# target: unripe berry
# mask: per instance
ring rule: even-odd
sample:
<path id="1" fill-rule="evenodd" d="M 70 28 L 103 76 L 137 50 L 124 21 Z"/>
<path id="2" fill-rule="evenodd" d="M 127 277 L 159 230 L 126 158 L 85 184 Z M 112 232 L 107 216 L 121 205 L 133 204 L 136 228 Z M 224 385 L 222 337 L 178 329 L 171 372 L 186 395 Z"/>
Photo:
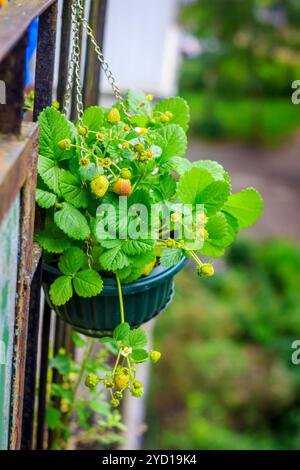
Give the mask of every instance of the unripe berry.
<path id="1" fill-rule="evenodd" d="M 129 196 L 131 192 L 131 185 L 130 180 L 122 178 L 118 178 L 115 182 L 112 187 L 113 191 L 114 192 L 119 195 L 125 196 Z"/>
<path id="2" fill-rule="evenodd" d="M 214 275 L 214 268 L 212 264 L 210 263 L 205 263 L 201 265 L 201 266 L 197 268 L 197 274 L 201 277 L 210 277 Z"/>
<path id="3" fill-rule="evenodd" d="M 171 248 L 175 247 L 176 243 L 176 241 L 174 239 L 168 238 L 166 242 L 167 247 Z"/>
<path id="4" fill-rule="evenodd" d="M 100 380 L 96 374 L 90 373 L 92 374 L 88 374 L 85 381 L 85 385 L 89 388 L 91 389 L 97 386 L 100 381 Z"/>
<path id="5" fill-rule="evenodd" d="M 143 387 L 139 387 L 141 388 L 132 388 L 131 387 L 130 392 L 133 397 L 140 397 L 142 396 L 144 392 Z"/>
<path id="6" fill-rule="evenodd" d="M 141 381 L 137 380 L 136 379 L 133 383 L 133 387 L 135 388 L 139 388 L 143 387 L 143 385 Z"/>
<path id="7" fill-rule="evenodd" d="M 142 143 L 138 143 L 134 145 L 134 150 L 139 153 L 142 153 L 144 150 L 144 145 Z"/>
<path id="8" fill-rule="evenodd" d="M 120 122 L 121 119 L 120 114 L 117 108 L 112 108 L 110 112 L 108 114 L 107 119 L 110 123 L 115 124 L 119 122 Z"/>
<path id="9" fill-rule="evenodd" d="M 120 177 L 126 179 L 130 179 L 132 175 L 130 170 L 127 168 L 123 168 L 120 173 Z"/>
<path id="10" fill-rule="evenodd" d="M 116 391 L 114 394 L 114 398 L 118 399 L 116 400 L 121 400 L 123 397 L 123 393 L 120 391 Z"/>
<path id="11" fill-rule="evenodd" d="M 58 147 L 62 150 L 66 150 L 70 149 L 71 145 L 71 143 L 70 139 L 64 139 L 60 141 L 59 141 L 57 145 L 58 145 Z"/>
<path id="12" fill-rule="evenodd" d="M 79 135 L 84 136 L 86 136 L 88 134 L 88 130 L 87 126 L 81 126 L 77 128 Z"/>
<path id="13" fill-rule="evenodd" d="M 119 406 L 120 402 L 118 399 L 114 398 L 110 401 L 110 404 L 112 408 L 117 408 Z"/>
<path id="14" fill-rule="evenodd" d="M 95 177 L 91 182 L 91 189 L 94 194 L 99 197 L 103 197 L 105 195 L 107 191 L 109 186 L 109 182 L 106 176 L 102 175 Z"/>
<path id="15" fill-rule="evenodd" d="M 129 379 L 129 375 L 125 373 L 119 373 L 115 375 L 114 380 L 116 387 L 117 387 L 121 390 L 122 390 L 128 387 L 130 378 Z"/>
<path id="16" fill-rule="evenodd" d="M 161 357 L 161 353 L 158 351 L 151 351 L 150 354 L 150 360 L 154 363 L 158 362 L 158 361 Z"/>

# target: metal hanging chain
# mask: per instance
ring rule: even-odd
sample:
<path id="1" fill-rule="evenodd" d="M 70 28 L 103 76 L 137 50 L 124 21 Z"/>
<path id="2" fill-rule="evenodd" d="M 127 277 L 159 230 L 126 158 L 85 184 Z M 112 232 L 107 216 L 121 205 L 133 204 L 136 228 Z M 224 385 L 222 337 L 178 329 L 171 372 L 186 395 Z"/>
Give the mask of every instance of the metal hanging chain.
<path id="1" fill-rule="evenodd" d="M 72 17 L 73 41 L 66 90 L 64 101 L 63 110 L 66 115 L 68 109 L 72 90 L 72 86 L 74 74 L 75 74 L 76 98 L 76 103 L 78 118 L 81 123 L 82 121 L 83 107 L 82 96 L 82 92 L 80 78 L 80 28 L 81 24 L 85 28 L 86 32 L 90 39 L 103 70 L 112 89 L 114 95 L 126 116 L 130 117 L 126 107 L 124 99 L 121 94 L 111 70 L 95 37 L 93 31 L 84 15 L 83 0 L 73 0 L 72 5 Z"/>
<path id="2" fill-rule="evenodd" d="M 66 92 L 64 98 L 63 113 L 67 114 L 68 109 L 72 92 L 72 88 L 74 76 L 75 74 L 76 98 L 76 107 L 79 121 L 82 121 L 83 108 L 82 97 L 82 93 L 80 79 L 80 19 L 82 15 L 83 10 L 83 6 L 81 0 L 74 0 L 71 7 L 72 9 L 72 14 L 71 19 L 73 36 L 72 45 L 71 55 L 68 74 Z"/>

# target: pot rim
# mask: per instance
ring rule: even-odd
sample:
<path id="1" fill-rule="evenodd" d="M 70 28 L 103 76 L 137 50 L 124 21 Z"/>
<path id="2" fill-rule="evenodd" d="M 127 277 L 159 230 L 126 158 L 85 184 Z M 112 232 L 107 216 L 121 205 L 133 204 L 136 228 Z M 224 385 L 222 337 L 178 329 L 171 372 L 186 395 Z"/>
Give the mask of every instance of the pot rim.
<path id="1" fill-rule="evenodd" d="M 145 290 L 149 289 L 158 283 L 162 280 L 167 277 L 172 277 L 176 274 L 183 268 L 187 261 L 187 258 L 183 256 L 181 260 L 175 265 L 170 267 L 164 267 L 160 265 L 156 266 L 149 275 L 140 278 L 130 283 L 124 284 L 122 282 L 122 291 L 124 294 L 129 293 L 133 293 L 137 291 Z M 115 278 L 105 277 L 102 276 L 103 282 L 103 289 L 100 295 L 115 294 L 117 291 L 117 284 Z M 55 278 L 61 275 L 60 271 L 54 267 L 47 264 L 48 263 L 43 263 L 43 271 L 48 274 L 52 277 Z"/>

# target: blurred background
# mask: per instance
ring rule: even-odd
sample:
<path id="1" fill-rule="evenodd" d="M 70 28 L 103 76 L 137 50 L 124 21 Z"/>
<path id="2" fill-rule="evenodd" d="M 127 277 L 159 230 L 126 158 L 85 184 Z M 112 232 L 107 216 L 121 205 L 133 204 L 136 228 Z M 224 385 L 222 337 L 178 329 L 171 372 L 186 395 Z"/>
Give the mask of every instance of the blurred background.
<path id="1" fill-rule="evenodd" d="M 217 275 L 209 280 L 196 279 L 191 265 L 177 276 L 175 301 L 155 322 L 153 334 L 154 347 L 162 352 L 162 359 L 148 377 L 149 388 L 145 415 L 136 402 L 128 405 L 125 414 L 130 436 L 127 448 L 166 449 L 300 449 L 300 367 L 291 363 L 292 342 L 300 337 L 300 254 L 299 243 L 300 223 L 299 212 L 300 194 L 299 183 L 300 161 L 300 107 L 291 102 L 293 80 L 300 79 L 300 4 L 298 0 L 250 0 L 130 1 L 130 15 L 127 3 L 110 0 L 108 7 L 105 46 L 106 54 L 123 90 L 133 85 L 162 98 L 178 92 L 188 101 L 191 109 L 190 145 L 188 159 L 216 159 L 232 174 L 234 192 L 245 186 L 256 186 L 265 200 L 265 212 L 258 224 L 242 236 L 228 253 L 224 263 L 217 262 Z M 103 82 L 102 94 L 107 100 L 108 87 Z"/>
<path id="2" fill-rule="evenodd" d="M 141 367 L 140 373 L 149 384 L 145 401 L 128 400 L 124 411 L 128 441 L 124 448 L 170 449 L 300 449 L 300 366 L 291 362 L 293 340 L 300 339 L 300 213 L 300 105 L 292 104 L 293 82 L 300 79 L 300 0 L 137 0 L 107 0 L 104 52 L 122 91 L 130 87 L 140 88 L 160 99 L 178 93 L 188 101 L 191 108 L 190 144 L 188 159 L 216 159 L 232 174 L 233 192 L 245 186 L 255 186 L 262 194 L 265 204 L 265 211 L 259 223 L 240 238 L 228 253 L 224 261 L 216 263 L 216 277 L 205 280 L 196 278 L 190 265 L 177 276 L 174 303 L 147 330 L 153 330 L 153 346 L 162 352 L 162 358 L 152 371 Z M 109 86 L 101 75 L 101 103 L 112 102 Z"/>

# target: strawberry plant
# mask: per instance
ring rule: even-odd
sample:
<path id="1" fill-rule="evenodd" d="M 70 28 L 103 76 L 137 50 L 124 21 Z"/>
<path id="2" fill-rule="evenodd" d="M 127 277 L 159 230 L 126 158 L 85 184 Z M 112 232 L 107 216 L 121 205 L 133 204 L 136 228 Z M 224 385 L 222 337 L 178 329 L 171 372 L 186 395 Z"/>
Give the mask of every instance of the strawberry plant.
<path id="1" fill-rule="evenodd" d="M 60 273 L 50 287 L 49 293 L 52 304 L 58 307 L 67 304 L 74 295 L 85 298 L 100 296 L 106 278 L 115 277 L 120 302 L 120 325 L 101 341 L 110 344 L 110 348 L 117 354 L 114 369 L 104 377 L 88 376 L 85 384 L 93 389 L 101 380 L 111 393 L 111 405 L 117 408 L 126 388 L 130 389 L 133 396 L 142 396 L 142 386 L 135 376 L 136 372 L 135 364 L 151 359 L 155 362 L 159 359 L 159 353 L 145 350 L 147 339 L 142 329 L 134 329 L 127 323 L 121 287 L 149 274 L 158 265 L 168 268 L 179 263 L 182 257 L 190 258 L 195 262 L 197 275 L 205 277 L 214 275 L 213 264 L 200 260 L 199 255 L 215 258 L 223 256 L 226 248 L 233 243 L 238 232 L 254 224 L 262 212 L 262 199 L 256 190 L 250 187 L 232 195 L 229 175 L 219 163 L 209 160 L 201 160 L 192 163 L 186 157 L 189 107 L 181 97 L 170 98 L 153 105 L 152 97 L 137 90 L 129 90 L 125 101 L 107 109 L 97 106 L 88 107 L 76 123 L 72 123 L 54 107 L 47 108 L 38 116 L 41 132 L 39 149 L 37 203 L 46 213 L 45 228 L 36 234 L 36 239 L 44 251 L 47 263 L 56 267 Z M 151 208 L 158 207 L 162 210 L 158 213 Z M 189 214 L 185 217 L 187 207 Z"/>

